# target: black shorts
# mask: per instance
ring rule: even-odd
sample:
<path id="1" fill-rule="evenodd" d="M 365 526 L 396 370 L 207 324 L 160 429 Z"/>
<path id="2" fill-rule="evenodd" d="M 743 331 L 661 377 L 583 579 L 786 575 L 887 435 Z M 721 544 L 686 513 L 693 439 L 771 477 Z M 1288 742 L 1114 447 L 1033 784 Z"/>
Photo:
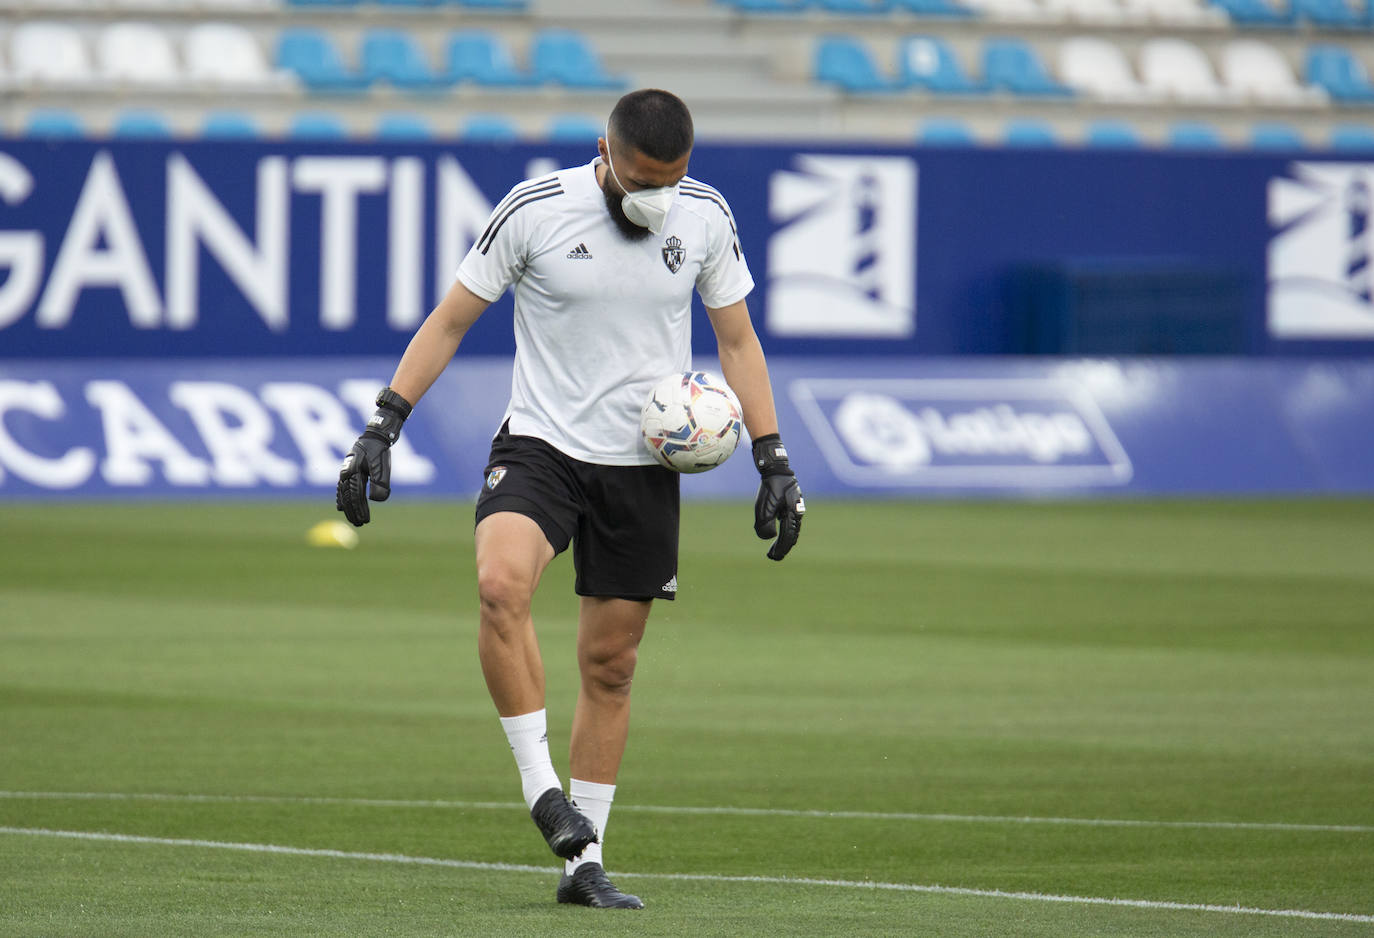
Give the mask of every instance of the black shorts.
<path id="1" fill-rule="evenodd" d="M 524 515 L 537 522 L 557 554 L 572 544 L 576 576 L 575 589 L 578 595 L 639 600 L 675 598 L 680 508 L 678 474 L 660 466 L 609 466 L 583 462 L 569 457 L 539 438 L 510 434 L 504 425 L 494 440 L 476 508 L 476 522 L 496 512 L 509 511 Z"/>

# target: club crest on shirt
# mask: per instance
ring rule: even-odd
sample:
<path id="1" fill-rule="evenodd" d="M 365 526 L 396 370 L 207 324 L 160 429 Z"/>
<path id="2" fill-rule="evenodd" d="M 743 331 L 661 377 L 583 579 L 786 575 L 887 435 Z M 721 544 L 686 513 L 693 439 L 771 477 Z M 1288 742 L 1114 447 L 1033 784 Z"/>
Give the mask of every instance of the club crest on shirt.
<path id="1" fill-rule="evenodd" d="M 487 489 L 493 489 L 503 480 L 507 472 L 507 468 L 503 466 L 499 466 L 494 468 L 488 473 L 485 483 Z"/>
<path id="2" fill-rule="evenodd" d="M 662 252 L 662 256 L 665 264 L 671 273 L 676 274 L 684 263 L 686 253 L 681 241 L 675 236 L 670 236 L 665 242 Z"/>

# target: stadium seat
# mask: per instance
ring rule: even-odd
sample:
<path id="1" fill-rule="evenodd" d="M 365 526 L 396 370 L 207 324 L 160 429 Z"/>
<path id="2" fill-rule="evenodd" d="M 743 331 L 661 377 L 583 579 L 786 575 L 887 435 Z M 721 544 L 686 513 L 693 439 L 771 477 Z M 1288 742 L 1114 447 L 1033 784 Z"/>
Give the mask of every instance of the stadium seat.
<path id="1" fill-rule="evenodd" d="M 333 114 L 321 112 L 305 112 L 295 116 L 291 122 L 288 131 L 291 136 L 296 138 L 324 140 L 329 139 L 342 139 L 348 137 L 348 131 L 342 120 Z"/>
<path id="2" fill-rule="evenodd" d="M 348 68 L 333 41 L 323 31 L 298 27 L 285 30 L 280 35 L 277 48 L 277 65 L 292 72 L 312 91 L 343 91 L 360 90 L 368 84 L 362 77 Z"/>
<path id="3" fill-rule="evenodd" d="M 1210 62 L 1199 47 L 1185 40 L 1168 38 L 1149 40 L 1141 48 L 1140 59 L 1142 80 L 1146 86 L 1159 93 L 1185 103 L 1220 103 L 1237 100 L 1238 96 L 1224 87 L 1217 81 Z"/>
<path id="4" fill-rule="evenodd" d="M 880 73 L 871 56 L 868 46 L 862 41 L 853 37 L 831 35 L 820 37 L 815 48 L 813 74 L 818 82 L 835 85 L 842 90 L 855 93 L 883 92 L 893 90 L 894 82 Z"/>
<path id="5" fill-rule="evenodd" d="M 1009 38 L 992 38 L 985 42 L 983 53 L 983 80 L 990 89 L 1010 91 L 1015 94 L 1030 96 L 1072 96 L 1073 90 L 1051 77 L 1043 62 L 1032 46 L 1024 40 Z"/>
<path id="6" fill-rule="evenodd" d="M 1296 127 L 1285 123 L 1265 122 L 1252 126 L 1249 144 L 1252 148 L 1268 150 L 1290 150 L 1305 149 L 1306 141 Z"/>
<path id="7" fill-rule="evenodd" d="M 233 13 L 264 12 L 278 10 L 285 4 L 285 0 L 199 0 L 199 8 L 213 14 L 218 12 Z"/>
<path id="8" fill-rule="evenodd" d="M 1143 142 L 1137 130 L 1131 125 L 1123 121 L 1102 120 L 1092 122 L 1087 126 L 1084 141 L 1089 147 L 1110 148 L 1139 148 Z"/>
<path id="9" fill-rule="evenodd" d="M 248 114 L 236 111 L 216 111 L 207 115 L 201 125 L 200 136 L 206 139 L 252 139 L 261 136 L 261 130 L 256 120 Z"/>
<path id="10" fill-rule="evenodd" d="M 51 138 L 80 138 L 86 136 L 86 129 L 83 121 L 78 115 L 70 111 L 59 109 L 39 109 L 30 113 L 25 124 L 25 134 L 32 137 Z"/>
<path id="11" fill-rule="evenodd" d="M 429 140 L 435 136 L 434 128 L 427 118 L 417 114 L 401 113 L 387 113 L 380 116 L 374 129 L 374 134 L 378 139 L 393 140 Z"/>
<path id="12" fill-rule="evenodd" d="M 361 0 L 286 0 L 287 6 L 308 7 L 349 7 L 358 5 Z"/>
<path id="13" fill-rule="evenodd" d="M 1197 121 L 1183 121 L 1172 124 L 1168 132 L 1167 141 L 1171 147 L 1185 149 L 1218 149 L 1224 147 L 1225 143 L 1218 129 L 1210 124 Z"/>
<path id="14" fill-rule="evenodd" d="M 1054 147 L 1060 144 L 1058 136 L 1051 125 L 1044 121 L 1023 118 L 1009 121 L 1004 130 L 1003 142 L 1006 146 L 1027 148 L 1042 147 Z"/>
<path id="15" fill-rule="evenodd" d="M 1149 100 L 1158 96 L 1138 82 L 1128 61 L 1118 46 L 1108 40 L 1095 37 L 1075 37 L 1062 42 L 1059 52 L 1059 74 L 1066 83 L 1080 93 L 1105 100 L 1130 103 Z"/>
<path id="16" fill-rule="evenodd" d="M 903 40 L 901 47 L 899 72 L 902 86 L 910 88 L 920 88 L 939 94 L 956 94 L 977 93 L 986 90 L 981 83 L 973 81 L 966 75 L 953 50 L 943 39 L 930 36 L 910 36 Z"/>
<path id="17" fill-rule="evenodd" d="M 1374 151 L 1374 128 L 1366 124 L 1354 124 L 1346 123 L 1337 125 L 1331 129 L 1328 142 L 1333 149 Z"/>
<path id="18" fill-rule="evenodd" d="M 1048 15 L 1039 0 L 966 0 L 973 11 L 974 15 L 996 21 L 1012 23 L 1045 21 Z"/>
<path id="19" fill-rule="evenodd" d="M 1126 18 L 1125 12 L 1117 0 L 1042 0 L 1045 12 L 1052 19 L 1097 26 L 1113 26 L 1124 22 Z"/>
<path id="20" fill-rule="evenodd" d="M 564 142 L 571 143 L 594 142 L 602 135 L 604 123 L 597 119 L 580 115 L 556 115 L 550 120 L 545 138 L 552 142 Z"/>
<path id="21" fill-rule="evenodd" d="M 36 83 L 57 85 L 88 84 L 94 80 L 94 74 L 86 48 L 80 33 L 73 27 L 65 24 L 46 22 L 21 23 L 10 36 L 11 64 L 15 80 L 20 83 Z"/>
<path id="22" fill-rule="evenodd" d="M 1350 50 L 1342 46 L 1330 45 L 1313 45 L 1308 49 L 1305 67 L 1305 76 L 1308 83 L 1323 88 L 1335 101 L 1349 103 L 1374 103 L 1374 89 L 1365 66 Z"/>
<path id="23" fill-rule="evenodd" d="M 471 81 L 477 84 L 498 87 L 511 87 L 528 86 L 535 83 L 533 77 L 521 71 L 516 64 L 505 42 L 494 34 L 479 30 L 469 30 L 452 33 L 446 44 L 446 78 L 451 82 Z"/>
<path id="24" fill-rule="evenodd" d="M 165 116 L 157 112 L 144 109 L 137 109 L 123 112 L 115 116 L 111 126 L 111 134 L 117 137 L 147 139 L 160 139 L 172 136 L 172 131 Z"/>
<path id="25" fill-rule="evenodd" d="M 529 0 L 446 0 L 448 4 L 477 9 L 496 9 L 514 11 L 523 11 L 528 9 Z"/>
<path id="26" fill-rule="evenodd" d="M 412 90 L 441 88 L 448 83 L 444 78 L 435 74 L 424 51 L 411 33 L 400 29 L 373 29 L 365 32 L 360 40 L 359 73 L 363 81 L 368 84 L 388 83 L 397 88 Z"/>
<path id="27" fill-rule="evenodd" d="M 460 131 L 461 138 L 468 141 L 477 141 L 493 143 L 512 143 L 518 140 L 519 132 L 514 123 L 506 116 L 491 114 L 480 114 L 469 117 L 463 124 Z"/>
<path id="28" fill-rule="evenodd" d="M 373 0 L 371 1 L 383 6 L 393 6 L 423 8 L 436 6 L 441 0 Z"/>
<path id="29" fill-rule="evenodd" d="M 1292 24 L 1293 16 L 1290 9 L 1281 8 L 1268 0 L 1211 0 L 1218 8 L 1222 9 L 1231 21 L 1237 24 L 1252 27 L 1285 27 Z"/>
<path id="30" fill-rule="evenodd" d="M 803 11 L 808 5 L 810 0 L 723 0 L 725 5 L 733 7 L 741 12 L 754 13 L 793 13 Z"/>
<path id="31" fill-rule="evenodd" d="M 100 77 L 106 81 L 117 84 L 160 85 L 175 87 L 181 83 L 182 75 L 168 35 L 161 29 L 150 24 L 123 22 L 106 27 L 97 38 L 95 48 Z"/>
<path id="32" fill-rule="evenodd" d="M 1154 23 L 1164 26 L 1226 26 L 1228 18 L 1224 11 L 1201 0 L 1122 0 L 1123 9 L 1128 21 L 1138 23 Z"/>
<path id="33" fill-rule="evenodd" d="M 536 33 L 531 44 L 530 57 L 531 73 L 537 82 L 589 89 L 621 89 L 628 83 L 624 77 L 607 74 L 596 51 L 581 33 L 567 30 L 549 29 Z"/>
<path id="34" fill-rule="evenodd" d="M 209 84 L 242 88 L 261 87 L 285 87 L 294 85 L 295 81 L 290 73 L 270 68 L 259 45 L 250 32 L 240 25 L 223 23 L 200 23 L 187 31 L 183 44 L 185 66 L 188 78 Z"/>
<path id="35" fill-rule="evenodd" d="M 940 146 L 974 146 L 977 142 L 971 128 L 961 120 L 950 118 L 932 118 L 923 122 L 918 133 L 918 140 L 921 144 Z"/>
<path id="36" fill-rule="evenodd" d="M 815 4 L 819 9 L 829 12 L 847 15 L 882 15 L 890 13 L 892 9 L 891 0 L 815 0 Z"/>
<path id="37" fill-rule="evenodd" d="M 1227 43 L 1222 52 L 1220 71 L 1226 86 L 1238 94 L 1262 104 L 1320 105 L 1328 99 L 1326 92 L 1319 88 L 1301 86 L 1297 81 L 1293 70 L 1282 54 L 1272 45 L 1255 39 L 1237 39 Z"/>
<path id="38" fill-rule="evenodd" d="M 1346 29 L 1363 28 L 1369 25 L 1362 13 L 1358 13 L 1343 0 L 1291 0 L 1294 18 L 1300 22 L 1306 22 L 1318 27 Z"/>
<path id="39" fill-rule="evenodd" d="M 976 15 L 974 10 L 954 0 L 893 0 L 892 5 L 893 9 L 900 11 L 906 11 L 919 16 L 933 16 L 970 17 Z"/>

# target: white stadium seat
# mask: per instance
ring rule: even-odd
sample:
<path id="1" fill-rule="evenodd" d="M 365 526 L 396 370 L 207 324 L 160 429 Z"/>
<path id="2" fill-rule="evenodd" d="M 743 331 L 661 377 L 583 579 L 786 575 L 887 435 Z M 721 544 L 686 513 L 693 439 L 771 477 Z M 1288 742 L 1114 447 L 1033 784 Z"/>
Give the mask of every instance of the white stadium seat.
<path id="1" fill-rule="evenodd" d="M 1046 11 L 1052 19 L 1088 24 L 1105 25 L 1119 24 L 1125 20 L 1125 14 L 1118 0 L 1043 0 Z"/>
<path id="2" fill-rule="evenodd" d="M 1201 0 L 1122 0 L 1127 17 L 1131 22 L 1154 23 L 1166 26 L 1226 26 L 1230 20 L 1224 11 Z"/>
<path id="3" fill-rule="evenodd" d="M 1210 61 L 1199 47 L 1184 40 L 1168 38 L 1151 40 L 1143 44 L 1140 55 L 1140 68 L 1142 80 L 1148 88 L 1185 103 L 1200 104 L 1238 103 L 1242 98 L 1218 83 Z"/>
<path id="4" fill-rule="evenodd" d="M 965 0 L 967 6 L 976 11 L 983 17 L 994 21 L 1017 22 L 1040 22 L 1046 19 L 1047 15 L 1039 0 Z"/>
<path id="5" fill-rule="evenodd" d="M 182 77 L 171 42 L 163 30 L 150 24 L 123 22 L 106 27 L 99 36 L 96 45 L 96 53 L 102 77 L 113 82 L 147 85 L 163 85 L 174 87 L 180 84 Z"/>
<path id="6" fill-rule="evenodd" d="M 188 30 L 183 47 L 187 73 L 194 80 L 211 84 L 236 86 L 242 88 L 261 87 L 265 89 L 290 87 L 295 85 L 293 77 L 270 67 L 261 48 L 251 32 L 238 25 L 223 23 L 203 23 Z"/>
<path id="7" fill-rule="evenodd" d="M 1221 59 L 1221 74 L 1226 85 L 1235 92 L 1246 96 L 1256 103 L 1278 105 L 1310 105 L 1319 106 L 1330 100 L 1323 89 L 1299 84 L 1292 68 L 1279 51 L 1269 44 L 1254 39 L 1238 39 L 1230 42 L 1223 48 Z"/>
<path id="8" fill-rule="evenodd" d="M 32 22 L 19 25 L 11 35 L 10 47 L 12 68 L 17 82 L 59 85 L 90 84 L 94 76 L 84 40 L 78 30 L 65 24 L 48 22 Z"/>
<path id="9" fill-rule="evenodd" d="M 1128 60 L 1119 47 L 1109 40 L 1093 37 L 1074 37 L 1063 42 L 1059 49 L 1059 76 L 1061 80 L 1084 95 L 1121 103 L 1140 103 L 1149 101 L 1156 97 L 1138 81 Z"/>

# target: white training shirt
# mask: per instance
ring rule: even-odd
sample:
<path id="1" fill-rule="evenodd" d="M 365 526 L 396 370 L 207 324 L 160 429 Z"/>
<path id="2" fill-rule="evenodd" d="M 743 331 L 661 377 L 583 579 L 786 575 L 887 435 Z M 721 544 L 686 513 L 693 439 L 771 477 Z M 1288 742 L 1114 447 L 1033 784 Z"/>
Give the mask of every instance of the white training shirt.
<path id="1" fill-rule="evenodd" d="M 694 287 L 708 308 L 721 308 L 743 299 L 754 287 L 727 202 L 716 190 L 685 176 L 661 233 L 632 243 L 619 232 L 609 214 L 594 172 L 599 161 L 530 180 L 515 186 L 494 211 L 487 226 L 458 269 L 457 278 L 476 295 L 492 302 L 513 284 L 516 349 L 511 399 L 506 412 L 512 434 L 536 436 L 576 460 L 607 465 L 647 465 L 655 462 L 640 439 L 639 414 L 653 384 L 667 374 L 691 369 L 691 298 Z"/>

